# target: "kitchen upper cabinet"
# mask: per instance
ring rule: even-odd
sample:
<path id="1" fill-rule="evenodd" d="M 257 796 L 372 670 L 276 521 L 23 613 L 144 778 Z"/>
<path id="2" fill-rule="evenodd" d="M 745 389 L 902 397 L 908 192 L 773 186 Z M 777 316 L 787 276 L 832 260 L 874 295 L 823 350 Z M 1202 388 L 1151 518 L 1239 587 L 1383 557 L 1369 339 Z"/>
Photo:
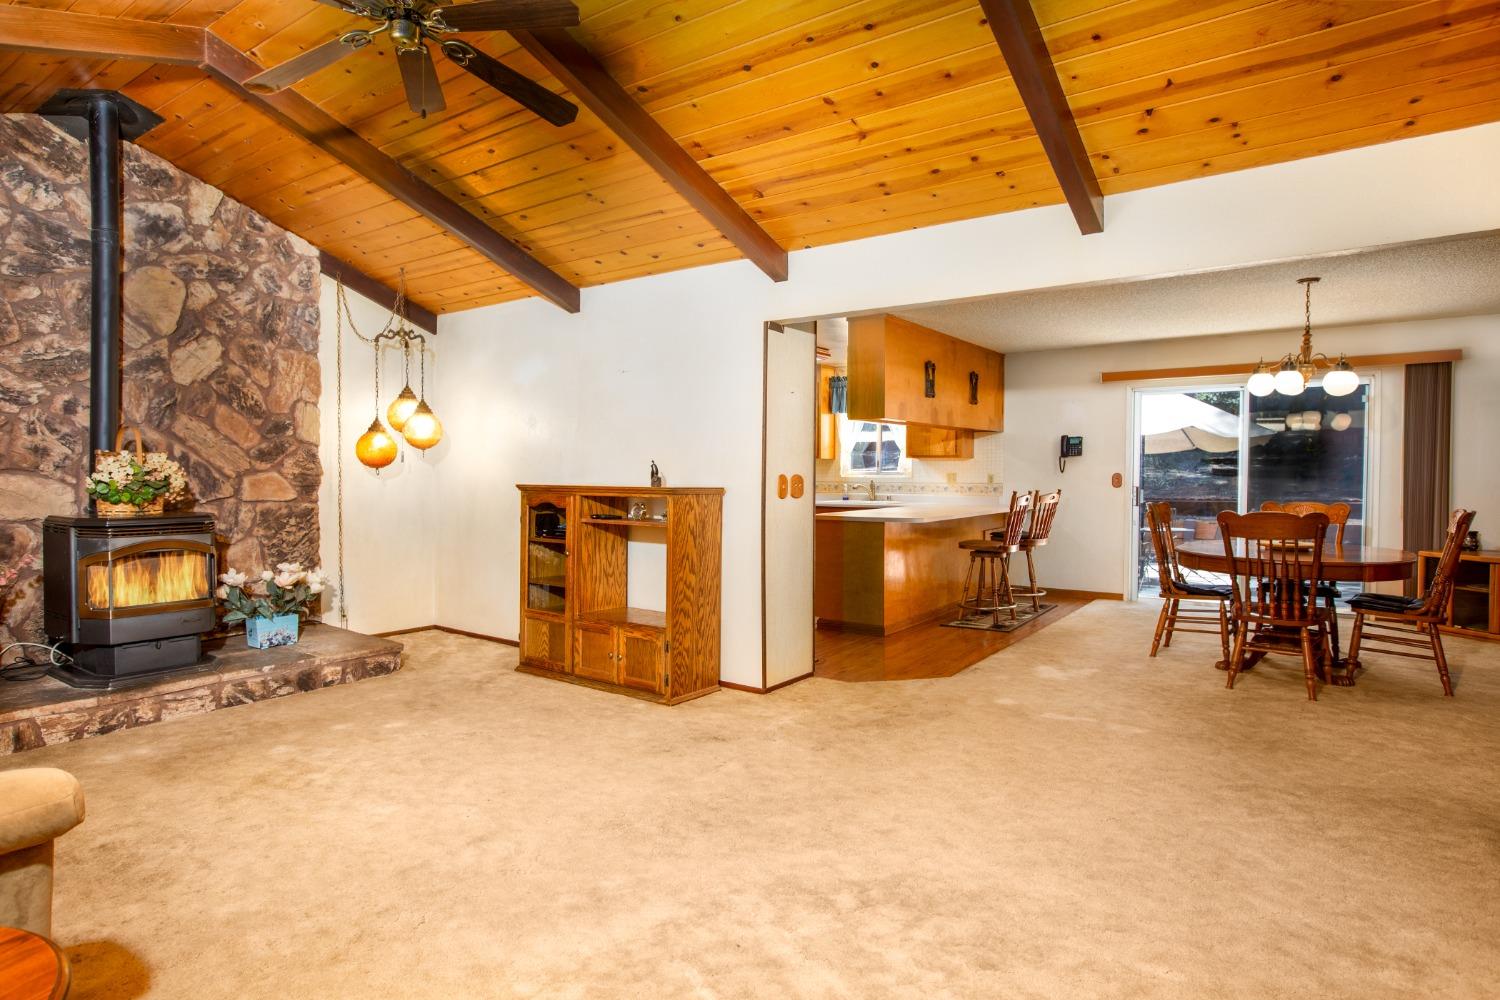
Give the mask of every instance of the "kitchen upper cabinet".
<path id="1" fill-rule="evenodd" d="M 1003 431 L 1004 355 L 891 315 L 883 314 L 849 319 L 848 374 L 848 406 L 850 419 L 879 420 L 990 432 Z"/>

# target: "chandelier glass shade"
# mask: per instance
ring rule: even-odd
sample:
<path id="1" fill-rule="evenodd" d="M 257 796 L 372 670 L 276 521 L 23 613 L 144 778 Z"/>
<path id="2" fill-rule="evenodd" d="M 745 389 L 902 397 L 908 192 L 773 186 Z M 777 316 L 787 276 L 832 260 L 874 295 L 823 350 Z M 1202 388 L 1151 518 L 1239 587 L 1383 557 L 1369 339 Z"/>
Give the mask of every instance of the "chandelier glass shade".
<path id="1" fill-rule="evenodd" d="M 404 425 L 403 434 L 408 444 L 423 451 L 436 445 L 441 440 L 443 431 L 441 423 L 425 401 L 421 399 L 416 406 L 414 411 Z"/>
<path id="2" fill-rule="evenodd" d="M 388 424 L 393 431 L 403 431 L 406 423 L 418 406 L 418 399 L 408 383 L 393 400 L 387 410 L 386 415 Z"/>
<path id="3" fill-rule="evenodd" d="M 1301 344 L 1298 353 L 1289 353 L 1271 366 L 1262 360 L 1250 375 L 1246 387 L 1253 396 L 1264 397 L 1274 392 L 1288 396 L 1297 396 L 1303 393 L 1310 382 L 1318 378 L 1322 370 L 1322 387 L 1329 396 L 1346 396 L 1358 388 L 1360 378 L 1343 354 L 1336 362 L 1322 354 L 1313 352 L 1310 317 L 1311 285 L 1321 280 L 1318 276 L 1297 279 L 1305 288 L 1305 321 Z"/>
<path id="4" fill-rule="evenodd" d="M 356 456 L 361 463 L 373 469 L 383 468 L 391 464 L 397 456 L 397 445 L 395 439 L 386 430 L 377 417 L 372 422 L 369 428 L 358 440 L 355 447 Z"/>

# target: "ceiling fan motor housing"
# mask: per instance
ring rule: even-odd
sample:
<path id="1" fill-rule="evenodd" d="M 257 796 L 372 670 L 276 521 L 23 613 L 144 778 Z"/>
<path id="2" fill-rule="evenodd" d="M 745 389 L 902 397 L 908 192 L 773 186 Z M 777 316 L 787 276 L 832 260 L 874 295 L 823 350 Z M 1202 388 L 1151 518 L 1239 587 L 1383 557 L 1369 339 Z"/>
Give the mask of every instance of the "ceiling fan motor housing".
<path id="1" fill-rule="evenodd" d="M 398 50 L 409 50 L 414 49 L 422 44 L 422 33 L 420 24 L 410 15 L 394 18 L 390 23 L 390 36 L 393 43 Z"/>

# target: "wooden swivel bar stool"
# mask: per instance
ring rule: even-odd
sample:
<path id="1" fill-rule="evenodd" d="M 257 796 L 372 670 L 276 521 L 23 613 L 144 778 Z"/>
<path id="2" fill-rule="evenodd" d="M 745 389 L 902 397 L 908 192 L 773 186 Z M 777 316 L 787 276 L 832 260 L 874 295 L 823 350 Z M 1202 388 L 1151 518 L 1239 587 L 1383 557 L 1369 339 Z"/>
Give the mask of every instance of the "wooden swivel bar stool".
<path id="1" fill-rule="evenodd" d="M 1021 550 L 1025 553 L 1028 572 L 1027 587 L 1012 587 L 1014 596 L 1030 597 L 1033 613 L 1039 613 L 1041 609 L 1039 601 L 1047 592 L 1038 586 L 1034 562 L 1035 549 L 1046 545 L 1060 500 L 1061 489 L 1044 494 L 1039 491 L 1033 494 L 1030 526 L 1021 539 Z"/>
<path id="2" fill-rule="evenodd" d="M 1021 494 L 1013 492 L 1005 527 L 988 538 L 961 541 L 960 547 L 971 552 L 971 558 L 960 605 L 961 613 L 991 614 L 993 623 L 998 626 L 1000 611 L 1009 611 L 1012 622 L 1017 619 L 1015 598 L 1010 584 L 1009 569 L 1010 556 L 1020 549 L 1032 498 L 1030 493 Z M 971 598 L 970 585 L 976 574 L 977 567 L 978 584 Z"/>

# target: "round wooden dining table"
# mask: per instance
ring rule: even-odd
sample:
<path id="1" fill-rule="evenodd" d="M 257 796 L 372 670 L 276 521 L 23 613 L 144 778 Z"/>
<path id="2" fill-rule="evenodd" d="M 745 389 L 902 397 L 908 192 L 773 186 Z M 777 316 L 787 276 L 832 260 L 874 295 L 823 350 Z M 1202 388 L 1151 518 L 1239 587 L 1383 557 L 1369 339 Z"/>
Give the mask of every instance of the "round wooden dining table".
<path id="1" fill-rule="evenodd" d="M 1330 542 L 1324 548 L 1319 576 L 1323 581 L 1373 583 L 1407 580 L 1413 576 L 1418 558 L 1417 553 L 1404 550 L 1345 544 L 1341 546 Z M 1180 565 L 1186 569 L 1227 574 L 1229 570 L 1223 538 L 1184 542 L 1176 547 Z M 1338 622 L 1336 614 L 1333 618 L 1331 639 L 1336 664 L 1344 665 L 1343 671 L 1336 674 L 1330 671 L 1329 681 L 1338 686 L 1354 686 L 1353 672 L 1339 656 Z M 1243 554 L 1243 542 L 1237 543 L 1236 556 Z M 1261 655 L 1251 654 L 1251 662 L 1258 661 Z M 1227 670 L 1228 664 L 1221 661 L 1217 666 Z"/>
<path id="2" fill-rule="evenodd" d="M 1323 551 L 1321 577 L 1326 581 L 1374 583 L 1405 580 L 1413 576 L 1418 554 L 1406 550 L 1353 545 L 1338 546 L 1328 542 Z M 1177 548 L 1180 563 L 1184 568 L 1228 574 L 1228 563 L 1222 538 L 1182 542 Z M 1242 547 L 1237 550 L 1237 555 L 1244 553 Z"/>

